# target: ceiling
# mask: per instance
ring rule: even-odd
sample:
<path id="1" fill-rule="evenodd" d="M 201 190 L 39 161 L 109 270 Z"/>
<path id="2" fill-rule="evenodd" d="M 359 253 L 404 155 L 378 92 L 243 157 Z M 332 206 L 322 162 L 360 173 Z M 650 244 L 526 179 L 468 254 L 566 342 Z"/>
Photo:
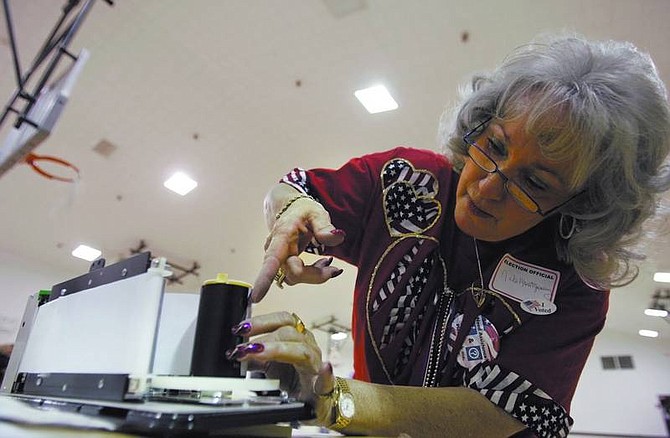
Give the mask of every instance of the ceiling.
<path id="1" fill-rule="evenodd" d="M 144 240 L 153 252 L 181 266 L 200 265 L 199 277 L 190 276 L 171 290 L 198 291 L 200 283 L 224 270 L 237 279 L 253 281 L 262 259 L 266 230 L 261 209 L 264 193 L 291 167 L 337 167 L 350 157 L 403 144 L 435 149 L 439 114 L 456 103 L 458 88 L 472 72 L 493 68 L 512 49 L 540 34 L 571 29 L 592 38 L 628 39 L 652 54 L 666 83 L 670 84 L 670 3 L 666 0 L 461 1 L 341 0 L 190 0 L 118 0 L 113 8 L 98 0 L 71 46 L 74 52 L 86 47 L 92 54 L 54 133 L 35 152 L 68 159 L 82 171 L 77 185 L 48 180 L 20 164 L 0 177 L 0 250 L 61 270 L 66 277 L 86 272 L 89 263 L 71 257 L 70 251 L 81 242 L 101 249 L 110 262 L 126 256 Z M 669 237 L 649 239 L 642 246 L 652 256 L 642 264 L 639 279 L 614 294 L 608 329 L 635 334 L 641 327 L 662 332 L 656 343 L 670 349 L 670 325 L 642 314 L 656 285 L 650 279 L 655 270 L 670 271 Z M 255 312 L 283 309 L 295 310 L 312 322 L 332 314 L 345 323 L 349 321 L 354 268 L 345 266 L 345 274 L 320 287 L 304 286 L 273 290 Z M 58 18 L 64 0 L 9 0 L 24 70 Z M 399 110 L 371 115 L 353 97 L 354 90 L 383 82 L 399 103 Z M 0 32 L 0 97 L 8 99 L 16 86 L 5 27 Z M 185 171 L 199 182 L 198 188 L 184 198 L 168 191 L 161 184 L 175 170 Z M 103 140 L 117 147 L 108 157 L 93 149 Z"/>

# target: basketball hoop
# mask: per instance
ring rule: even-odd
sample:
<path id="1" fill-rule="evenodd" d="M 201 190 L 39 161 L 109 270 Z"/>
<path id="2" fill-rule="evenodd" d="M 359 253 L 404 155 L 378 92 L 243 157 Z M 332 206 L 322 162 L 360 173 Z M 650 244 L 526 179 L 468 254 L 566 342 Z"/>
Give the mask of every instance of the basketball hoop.
<path id="1" fill-rule="evenodd" d="M 46 155 L 38 155 L 33 153 L 29 153 L 24 160 L 26 164 L 30 165 L 34 171 L 46 178 L 70 183 L 74 183 L 75 181 L 79 180 L 80 176 L 79 169 L 71 163 L 57 157 Z M 53 163 L 60 167 L 71 169 L 77 175 L 74 177 L 69 177 L 59 176 L 45 170 L 40 164 L 49 163 Z"/>

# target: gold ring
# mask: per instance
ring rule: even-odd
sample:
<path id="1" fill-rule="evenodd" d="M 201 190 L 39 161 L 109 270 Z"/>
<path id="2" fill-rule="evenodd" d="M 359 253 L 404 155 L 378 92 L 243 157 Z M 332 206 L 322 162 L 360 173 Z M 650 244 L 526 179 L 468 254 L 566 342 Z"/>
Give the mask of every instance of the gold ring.
<path id="1" fill-rule="evenodd" d="M 275 275 L 274 280 L 277 285 L 280 289 L 283 289 L 283 283 L 286 277 L 286 276 L 282 268 L 280 267 Z"/>
<path id="2" fill-rule="evenodd" d="M 306 328 L 304 322 L 295 313 L 291 313 L 294 320 L 294 325 L 296 329 L 297 332 L 301 334 L 305 332 Z"/>

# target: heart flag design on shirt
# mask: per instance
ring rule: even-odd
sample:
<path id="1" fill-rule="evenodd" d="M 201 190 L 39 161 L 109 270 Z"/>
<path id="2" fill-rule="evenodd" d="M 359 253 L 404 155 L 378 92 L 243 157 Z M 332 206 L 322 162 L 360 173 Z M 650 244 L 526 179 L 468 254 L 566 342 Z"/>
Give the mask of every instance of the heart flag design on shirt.
<path id="1" fill-rule="evenodd" d="M 396 237 L 408 235 L 415 235 L 423 233 L 434 225 L 440 214 L 441 204 L 434 198 L 438 191 L 438 181 L 429 171 L 415 169 L 412 164 L 403 159 L 395 159 L 388 162 L 384 167 L 382 171 L 384 213 L 390 235 Z"/>

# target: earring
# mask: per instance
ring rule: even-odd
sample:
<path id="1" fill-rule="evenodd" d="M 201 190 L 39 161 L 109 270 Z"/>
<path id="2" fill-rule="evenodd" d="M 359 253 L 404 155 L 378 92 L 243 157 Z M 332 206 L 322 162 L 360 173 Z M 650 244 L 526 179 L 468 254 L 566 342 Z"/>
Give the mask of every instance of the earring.
<path id="1" fill-rule="evenodd" d="M 571 238 L 575 232 L 577 227 L 577 220 L 572 216 L 561 214 L 559 222 L 559 234 L 565 241 Z"/>

